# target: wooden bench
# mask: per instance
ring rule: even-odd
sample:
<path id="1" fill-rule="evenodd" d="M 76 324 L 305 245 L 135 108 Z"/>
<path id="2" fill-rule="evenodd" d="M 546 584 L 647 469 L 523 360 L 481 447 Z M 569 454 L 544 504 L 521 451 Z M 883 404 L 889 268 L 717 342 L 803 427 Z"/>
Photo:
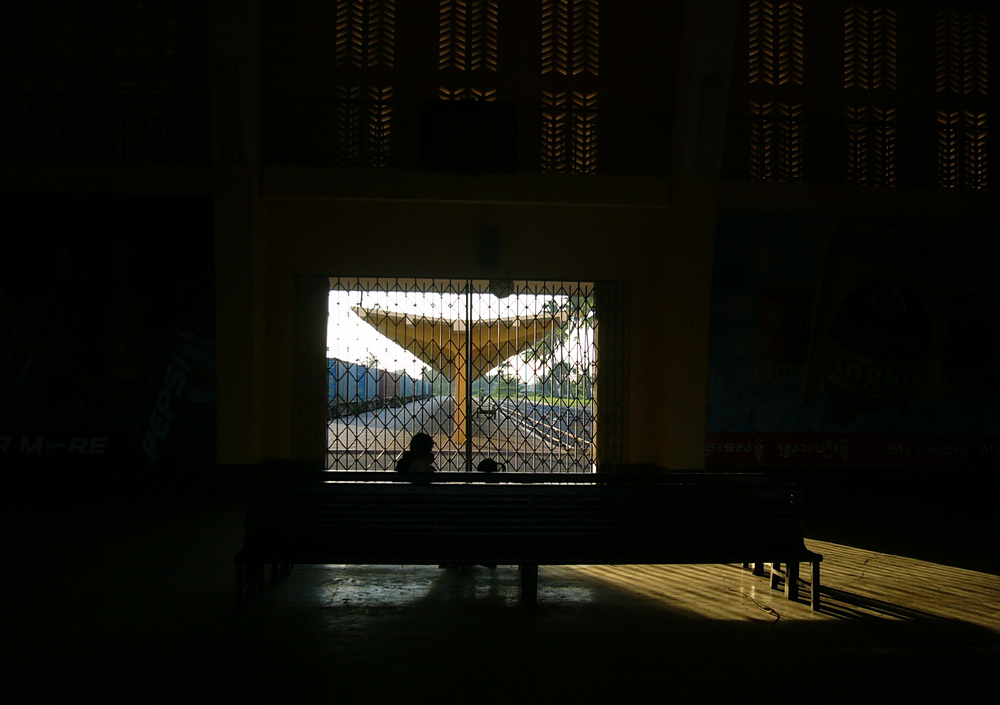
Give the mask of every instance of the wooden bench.
<path id="1" fill-rule="evenodd" d="M 802 533 L 800 492 L 795 486 L 749 478 L 690 477 L 630 482 L 594 482 L 595 475 L 585 475 L 587 482 L 561 480 L 557 485 L 509 481 L 516 473 L 472 483 L 434 482 L 274 480 L 258 482 L 249 487 L 244 546 L 235 557 L 237 604 L 264 587 L 264 566 L 270 566 L 273 582 L 295 564 L 341 564 L 434 565 L 458 563 L 516 565 L 521 567 L 522 603 L 535 604 L 539 565 L 598 564 L 675 564 L 754 563 L 759 574 L 764 561 L 772 562 L 771 585 L 777 587 L 779 565 L 785 565 L 785 595 L 797 599 L 799 563 L 808 562 L 812 567 L 811 605 L 819 610 L 821 556 L 805 547 Z"/>

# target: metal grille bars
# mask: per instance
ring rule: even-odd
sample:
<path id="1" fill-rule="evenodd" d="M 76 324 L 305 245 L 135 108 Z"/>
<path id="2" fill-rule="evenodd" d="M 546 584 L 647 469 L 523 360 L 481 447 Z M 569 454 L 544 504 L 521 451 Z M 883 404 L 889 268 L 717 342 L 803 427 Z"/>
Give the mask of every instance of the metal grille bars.
<path id="1" fill-rule="evenodd" d="M 599 465 L 612 467 L 622 459 L 622 432 L 597 433 L 598 422 L 614 430 L 622 413 L 622 385 L 611 380 L 624 374 L 624 365 L 617 364 L 602 395 L 597 349 L 598 331 L 607 316 L 609 332 L 621 327 L 623 297 L 609 297 L 605 312 L 598 316 L 598 289 L 612 285 L 577 282 L 370 278 L 332 278 L 331 282 L 328 335 L 328 468 L 340 470 L 390 470 L 413 434 L 421 430 L 435 437 L 437 469 L 455 471 L 474 469 L 484 458 L 492 458 L 511 471 L 550 472 L 591 472 Z M 609 359 L 615 358 L 614 345 L 607 343 Z"/>

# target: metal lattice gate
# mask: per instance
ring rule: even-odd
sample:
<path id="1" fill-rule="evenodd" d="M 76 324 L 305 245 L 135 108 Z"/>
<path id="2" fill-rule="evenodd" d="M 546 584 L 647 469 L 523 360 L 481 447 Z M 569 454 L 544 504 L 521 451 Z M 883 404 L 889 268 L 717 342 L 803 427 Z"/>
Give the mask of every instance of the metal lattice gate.
<path id="1" fill-rule="evenodd" d="M 621 284 L 537 281 L 371 278 L 330 279 L 328 338 L 328 398 L 327 468 L 335 470 L 391 470 L 415 432 L 427 432 L 436 439 L 436 468 L 445 472 L 474 469 L 482 459 L 491 458 L 506 466 L 508 472 L 586 472 L 615 469 L 621 462 L 624 439 L 624 289 Z"/>

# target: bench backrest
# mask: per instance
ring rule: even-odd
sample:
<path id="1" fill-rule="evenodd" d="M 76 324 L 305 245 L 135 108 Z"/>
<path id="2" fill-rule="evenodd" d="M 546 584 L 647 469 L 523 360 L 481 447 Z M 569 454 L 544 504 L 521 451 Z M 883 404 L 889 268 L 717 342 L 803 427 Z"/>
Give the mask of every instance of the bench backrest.
<path id="1" fill-rule="evenodd" d="M 272 556 L 292 562 L 401 563 L 470 558 L 489 562 L 588 563 L 693 563 L 796 559 L 807 554 L 802 538 L 800 494 L 795 486 L 762 482 L 721 482 L 633 485 L 536 485 L 514 484 L 429 485 L 390 483 L 306 483 L 266 482 L 251 486 L 247 512 L 245 549 L 268 561 Z"/>

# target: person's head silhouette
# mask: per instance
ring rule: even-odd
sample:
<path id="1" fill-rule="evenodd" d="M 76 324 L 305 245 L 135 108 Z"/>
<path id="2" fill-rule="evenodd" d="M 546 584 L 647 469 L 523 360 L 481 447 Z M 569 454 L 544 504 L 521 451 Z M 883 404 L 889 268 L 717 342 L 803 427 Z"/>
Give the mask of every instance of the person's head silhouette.
<path id="1" fill-rule="evenodd" d="M 410 445 L 410 450 L 420 455 L 425 455 L 430 453 L 433 451 L 434 441 L 431 436 L 423 432 L 418 432 L 411 438 Z"/>

